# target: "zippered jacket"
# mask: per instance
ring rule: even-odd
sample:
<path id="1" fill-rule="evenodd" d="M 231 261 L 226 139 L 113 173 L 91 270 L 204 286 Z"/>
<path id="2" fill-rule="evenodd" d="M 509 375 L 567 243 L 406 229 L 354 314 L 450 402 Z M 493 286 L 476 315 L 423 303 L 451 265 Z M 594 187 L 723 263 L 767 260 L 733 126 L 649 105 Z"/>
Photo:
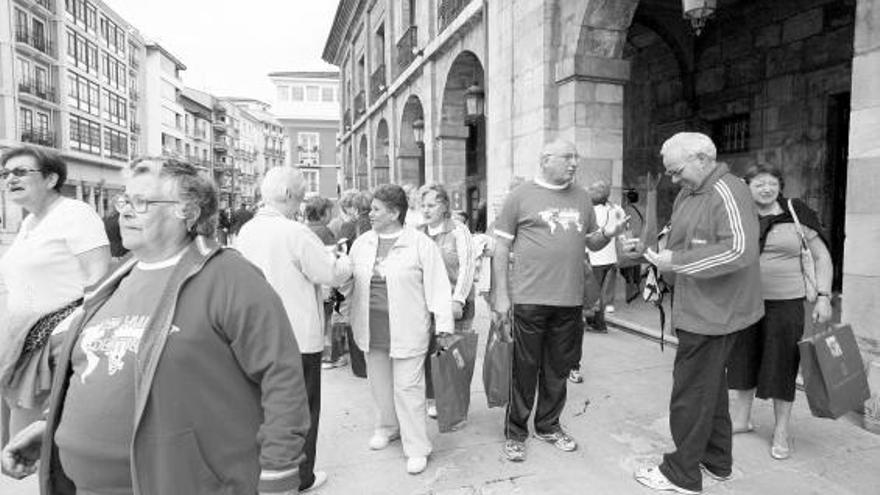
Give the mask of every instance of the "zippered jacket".
<path id="1" fill-rule="evenodd" d="M 666 247 L 673 252 L 672 261 L 675 277 L 673 303 L 673 323 L 675 327 L 694 333 L 708 335 L 723 335 L 742 330 L 759 320 L 763 315 L 763 309 L 758 248 L 759 228 L 758 217 L 750 191 L 743 181 L 729 172 L 726 164 L 718 163 L 715 169 L 697 189 L 682 188 L 674 203 L 671 224 Z"/>
<path id="2" fill-rule="evenodd" d="M 298 468 L 310 422 L 299 349 L 281 300 L 257 269 L 234 250 L 221 248 L 200 236 L 188 248 L 174 270 L 144 333 L 136 357 L 134 427 L 130 450 L 133 495 L 254 494 L 258 492 L 280 492 L 299 489 Z M 77 492 L 60 464 L 54 435 L 61 417 L 72 371 L 71 354 L 82 330 L 137 262 L 131 257 L 107 277 L 86 297 L 82 313 L 70 326 L 58 355 L 40 467 L 41 494 L 47 495 L 72 495 Z"/>

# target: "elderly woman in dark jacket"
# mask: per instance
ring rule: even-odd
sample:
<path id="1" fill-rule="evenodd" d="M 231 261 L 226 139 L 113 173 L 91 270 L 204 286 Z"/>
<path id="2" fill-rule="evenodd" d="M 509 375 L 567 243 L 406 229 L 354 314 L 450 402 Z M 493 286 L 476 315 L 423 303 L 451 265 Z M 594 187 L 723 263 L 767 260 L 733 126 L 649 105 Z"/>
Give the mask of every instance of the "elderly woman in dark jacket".
<path id="1" fill-rule="evenodd" d="M 59 353 L 48 418 L 23 430 L 3 451 L 2 470 L 18 478 L 32 473 L 41 445 L 41 491 L 46 494 L 101 493 L 132 493 L 136 495 L 180 495 L 230 493 L 290 493 L 299 489 L 298 470 L 309 420 L 299 351 L 281 301 L 258 271 L 233 250 L 222 250 L 211 241 L 218 204 L 213 183 L 188 164 L 149 157 L 135 163 L 125 194 L 116 199 L 123 241 L 134 255 L 100 283 L 65 333 L 62 349 Z"/>

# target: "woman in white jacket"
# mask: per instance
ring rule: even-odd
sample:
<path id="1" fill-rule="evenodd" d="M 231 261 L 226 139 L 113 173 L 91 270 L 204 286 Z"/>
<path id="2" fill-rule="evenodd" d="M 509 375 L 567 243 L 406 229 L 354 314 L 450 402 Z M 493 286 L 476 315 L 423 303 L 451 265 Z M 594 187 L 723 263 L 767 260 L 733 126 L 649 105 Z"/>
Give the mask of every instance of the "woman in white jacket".
<path id="1" fill-rule="evenodd" d="M 393 440 L 401 438 L 409 474 L 418 474 L 425 469 L 432 446 L 427 436 L 424 359 L 428 349 L 432 315 L 438 333 L 452 334 L 453 322 L 448 276 L 439 250 L 432 240 L 420 232 L 404 227 L 405 217 L 408 207 L 406 194 L 400 186 L 385 184 L 374 189 L 370 215 L 372 230 L 357 238 L 352 248 L 353 278 L 345 289 L 353 332 L 358 347 L 367 351 L 368 376 L 377 411 L 375 430 L 369 444 L 373 450 L 384 449 Z"/>

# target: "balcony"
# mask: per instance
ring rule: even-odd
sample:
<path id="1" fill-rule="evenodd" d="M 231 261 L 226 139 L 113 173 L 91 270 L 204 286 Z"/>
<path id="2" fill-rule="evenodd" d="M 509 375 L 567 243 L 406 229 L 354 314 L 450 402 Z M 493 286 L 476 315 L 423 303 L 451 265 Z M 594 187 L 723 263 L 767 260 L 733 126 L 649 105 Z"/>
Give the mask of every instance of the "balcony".
<path id="1" fill-rule="evenodd" d="M 219 151 L 226 152 L 228 149 L 228 145 L 225 139 L 219 139 L 214 141 L 213 146 L 214 150 Z"/>
<path id="2" fill-rule="evenodd" d="M 438 15 L 439 31 L 443 31 L 461 12 L 470 2 L 472 0 L 441 0 L 438 9 Z"/>
<path id="3" fill-rule="evenodd" d="M 54 45 L 51 41 L 47 40 L 45 36 L 29 36 L 27 32 L 23 30 L 16 30 L 15 38 L 16 42 L 23 43 L 49 56 L 54 57 Z"/>
<path id="4" fill-rule="evenodd" d="M 21 79 L 18 84 L 19 93 L 29 94 L 46 101 L 54 103 L 57 102 L 55 88 L 45 83 L 35 81 L 32 79 Z"/>
<path id="5" fill-rule="evenodd" d="M 418 49 L 418 31 L 417 26 L 414 25 L 409 27 L 397 45 L 398 75 L 404 71 L 415 59 L 415 53 Z"/>
<path id="6" fill-rule="evenodd" d="M 371 102 L 375 102 L 387 88 L 386 85 L 386 68 L 385 64 L 381 64 L 371 76 L 370 80 L 371 98 Z"/>
<path id="7" fill-rule="evenodd" d="M 134 69 L 138 69 L 140 64 L 136 56 L 129 56 L 129 65 Z"/>
<path id="8" fill-rule="evenodd" d="M 135 102 L 139 100 L 139 94 L 136 90 L 130 89 L 129 92 L 129 97 L 132 102 Z"/>
<path id="9" fill-rule="evenodd" d="M 35 0 L 36 4 L 42 7 L 54 15 L 55 11 L 52 2 L 49 0 Z"/>
<path id="10" fill-rule="evenodd" d="M 21 134 L 21 141 L 48 147 L 56 147 L 55 136 L 47 129 L 24 129 Z"/>
<path id="11" fill-rule="evenodd" d="M 366 110 L 365 92 L 362 89 L 357 95 L 354 100 L 355 120 L 364 114 L 365 114 Z"/>
<path id="12" fill-rule="evenodd" d="M 133 122 L 131 123 L 130 124 L 130 128 L 131 132 L 135 133 L 139 133 L 141 129 L 140 125 L 137 123 Z"/>

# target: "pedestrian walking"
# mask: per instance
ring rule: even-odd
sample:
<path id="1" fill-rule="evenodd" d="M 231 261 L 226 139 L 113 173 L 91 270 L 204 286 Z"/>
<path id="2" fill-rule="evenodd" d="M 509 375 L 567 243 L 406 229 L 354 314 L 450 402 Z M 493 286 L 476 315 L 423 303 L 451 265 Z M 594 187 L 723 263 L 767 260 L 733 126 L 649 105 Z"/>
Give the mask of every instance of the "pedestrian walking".
<path id="1" fill-rule="evenodd" d="M 534 429 L 536 438 L 550 443 L 560 450 L 570 452 L 577 448 L 577 442 L 563 430 L 558 420 L 566 402 L 566 380 L 578 353 L 575 348 L 578 336 L 582 331 L 582 309 L 584 286 L 584 256 L 586 247 L 600 249 L 622 230 L 623 224 L 612 217 L 602 229 L 597 225 L 592 205 L 586 190 L 573 184 L 578 166 L 578 155 L 574 144 L 562 139 L 546 143 L 541 153 L 538 174 L 534 180 L 523 183 L 507 196 L 494 228 L 497 241 L 494 267 L 496 287 L 494 308 L 497 318 L 508 318 L 512 305 L 514 350 L 511 395 L 505 418 L 505 456 L 512 461 L 523 461 L 526 455 L 525 442 L 528 436 L 528 420 L 535 405 Z M 508 282 L 508 268 L 511 250 L 513 252 L 512 275 Z"/>
<path id="2" fill-rule="evenodd" d="M 731 354 L 727 375 L 728 387 L 736 391 L 731 406 L 733 434 L 752 431 L 751 411 L 754 398 L 772 399 L 775 421 L 770 450 L 771 457 L 778 460 L 789 459 L 792 450 L 789 426 L 799 364 L 798 342 L 803 334 L 805 322 L 805 287 L 801 264 L 801 246 L 805 242 L 814 260 L 818 294 L 811 316 L 812 322 L 822 324 L 831 318 L 831 286 L 833 267 L 823 230 L 815 212 L 799 199 L 789 200 L 782 196 L 784 178 L 779 168 L 760 164 L 749 169 L 744 175 L 759 215 L 761 283 L 765 316 L 760 321 L 741 332 Z"/>
<path id="3" fill-rule="evenodd" d="M 259 271 L 236 251 L 221 249 L 213 240 L 218 197 L 213 182 L 190 164 L 162 158 L 146 158 L 135 161 L 123 195 L 116 199 L 124 244 L 131 250 L 133 257 L 99 283 L 63 336 L 47 419 L 33 424 L 9 442 L 2 454 L 3 471 L 20 478 L 33 472 L 41 447 L 40 489 L 43 494 L 64 495 L 76 493 L 129 493 L 152 495 L 291 493 L 300 487 L 298 471 L 309 420 L 299 350 L 281 300 Z"/>
<path id="4" fill-rule="evenodd" d="M 326 472 L 314 470 L 321 405 L 321 358 L 324 346 L 324 292 L 321 285 L 333 286 L 343 284 L 351 276 L 351 264 L 348 256 L 340 252 L 327 250 L 319 237 L 306 226 L 293 220 L 306 194 L 306 183 L 301 171 L 291 167 L 274 167 L 267 172 L 261 184 L 261 192 L 264 204 L 250 221 L 241 228 L 235 246 L 249 260 L 261 269 L 269 283 L 280 296 L 299 345 L 310 415 L 310 425 L 305 446 L 305 459 L 300 465 L 300 491 L 305 492 L 320 487 L 327 479 Z"/>
<path id="5" fill-rule="evenodd" d="M 407 197 L 403 189 L 397 185 L 385 184 L 374 189 L 370 215 L 373 228 L 359 237 L 352 246 L 353 279 L 345 290 L 354 336 L 358 346 L 367 351 L 368 377 L 377 412 L 374 433 L 368 444 L 372 450 L 385 449 L 391 441 L 401 438 L 408 474 L 418 474 L 425 470 L 432 447 L 427 431 L 424 360 L 428 350 L 432 317 L 438 334 L 452 334 L 454 329 L 448 275 L 439 249 L 431 239 L 415 229 L 404 228 L 405 216 L 408 210 Z"/>
<path id="6" fill-rule="evenodd" d="M 425 223 L 419 228 L 437 244 L 444 262 L 449 282 L 452 289 L 451 296 L 455 333 L 471 332 L 475 313 L 473 285 L 477 257 L 474 251 L 474 244 L 470 233 L 464 224 L 452 218 L 448 192 L 439 183 L 422 186 L 419 192 L 422 217 Z M 431 355 L 436 349 L 436 340 L 433 336 L 425 362 L 427 380 L 426 391 L 428 417 L 437 418 L 433 381 L 431 377 Z"/>
<path id="7" fill-rule="evenodd" d="M 722 480 L 729 478 L 732 467 L 732 439 L 725 371 L 726 362 L 740 332 L 756 322 L 763 316 L 758 258 L 758 219 L 748 187 L 722 163 L 716 162 L 716 147 L 705 134 L 685 132 L 673 135 L 662 145 L 661 154 L 666 175 L 682 188 L 675 200 L 665 248 L 657 252 L 648 249 L 644 255 L 662 273 L 675 275 L 672 310 L 678 344 L 674 363 L 669 422 L 676 451 L 664 455 L 661 464 L 639 468 L 634 474 L 637 481 L 656 490 L 670 490 L 682 493 L 700 493 L 703 475 Z"/>
<path id="8" fill-rule="evenodd" d="M 49 340 L 55 326 L 81 304 L 86 287 L 98 281 L 108 268 L 110 259 L 109 242 L 101 219 L 95 211 L 84 202 L 64 197 L 60 194 L 67 177 L 67 165 L 58 155 L 29 147 L 10 149 L 2 158 L 0 174 L 9 199 L 29 212 L 12 243 L 0 259 L 0 274 L 7 291 L 6 310 L 0 319 L 0 393 L 11 409 L 9 424 L 0 425 L 0 429 L 14 434 L 41 416 L 48 398 L 51 379 Z"/>

